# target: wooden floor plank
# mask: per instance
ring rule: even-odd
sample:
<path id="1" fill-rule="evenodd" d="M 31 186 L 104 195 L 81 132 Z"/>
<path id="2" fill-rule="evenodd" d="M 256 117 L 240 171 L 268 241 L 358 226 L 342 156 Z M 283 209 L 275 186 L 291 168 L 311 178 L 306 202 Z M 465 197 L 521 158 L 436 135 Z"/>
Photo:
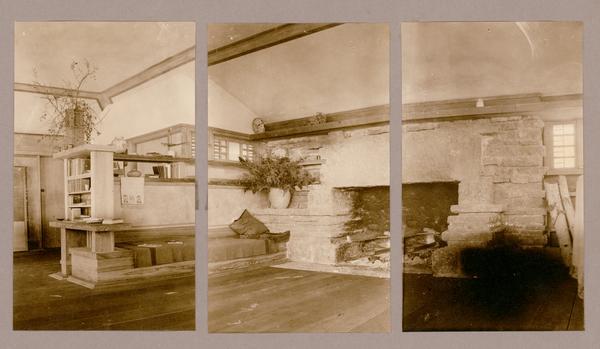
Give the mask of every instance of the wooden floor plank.
<path id="1" fill-rule="evenodd" d="M 356 328 L 358 332 L 385 332 L 389 330 L 389 321 L 385 321 L 385 312 L 389 311 L 389 280 L 378 278 L 266 267 L 259 270 L 222 277 L 209 277 L 209 306 L 208 322 L 209 332 L 285 332 L 349 332 Z M 370 325 L 361 330 L 360 326 L 370 321 Z"/>
<path id="2" fill-rule="evenodd" d="M 533 276 L 520 277 L 516 275 L 514 281 L 487 279 L 468 279 L 436 278 L 430 275 L 404 274 L 403 319 L 403 331 L 491 331 L 512 330 L 516 331 L 553 330 L 567 330 L 572 322 L 574 328 L 582 328 L 583 316 L 583 306 L 580 300 L 581 311 L 573 309 L 577 290 L 576 280 L 570 278 L 566 272 L 541 269 Z"/>
<path id="3" fill-rule="evenodd" d="M 59 254 L 56 250 L 40 254 L 22 254 L 14 258 L 13 326 L 14 330 L 103 330 L 115 328 L 133 330 L 162 329 L 195 330 L 195 280 L 193 276 L 121 286 L 112 288 L 91 290 L 63 280 L 57 280 L 47 276 L 59 269 Z"/>

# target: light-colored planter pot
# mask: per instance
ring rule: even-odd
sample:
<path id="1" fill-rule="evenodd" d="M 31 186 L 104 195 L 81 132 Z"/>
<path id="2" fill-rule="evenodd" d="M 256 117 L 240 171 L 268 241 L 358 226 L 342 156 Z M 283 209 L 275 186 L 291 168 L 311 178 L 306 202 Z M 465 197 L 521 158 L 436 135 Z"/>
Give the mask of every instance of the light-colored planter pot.
<path id="1" fill-rule="evenodd" d="M 271 208 L 279 209 L 283 209 L 288 207 L 290 203 L 291 199 L 291 195 L 290 191 L 285 190 L 277 188 L 270 188 L 268 196 Z"/>

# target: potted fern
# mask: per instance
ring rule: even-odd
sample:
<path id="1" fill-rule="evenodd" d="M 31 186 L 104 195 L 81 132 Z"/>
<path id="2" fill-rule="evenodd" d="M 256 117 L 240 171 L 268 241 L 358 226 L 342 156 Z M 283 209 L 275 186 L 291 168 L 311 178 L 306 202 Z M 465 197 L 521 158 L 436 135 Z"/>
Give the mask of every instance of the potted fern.
<path id="1" fill-rule="evenodd" d="M 316 182 L 316 178 L 303 168 L 299 160 L 294 161 L 287 157 L 279 157 L 267 156 L 256 162 L 248 161 L 240 157 L 240 162 L 243 167 L 248 170 L 248 173 L 244 174 L 240 181 L 245 191 L 250 190 L 254 193 L 262 191 L 268 191 L 268 195 L 271 208 L 287 208 L 291 200 L 291 195 L 297 188 L 301 188 Z"/>

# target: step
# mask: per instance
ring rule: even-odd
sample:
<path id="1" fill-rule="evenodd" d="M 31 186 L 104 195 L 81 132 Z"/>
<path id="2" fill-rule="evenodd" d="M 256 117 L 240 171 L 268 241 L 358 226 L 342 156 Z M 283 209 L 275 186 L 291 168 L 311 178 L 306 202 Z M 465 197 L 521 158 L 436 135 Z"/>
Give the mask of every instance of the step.
<path id="1" fill-rule="evenodd" d="M 195 260 L 195 246 L 194 239 L 187 238 L 187 239 L 176 239 L 184 244 L 169 244 L 168 241 L 161 240 L 157 241 L 132 242 L 126 243 L 119 243 L 118 246 L 133 252 L 134 258 L 134 264 L 135 268 L 146 267 Z"/>
<path id="2" fill-rule="evenodd" d="M 266 241 L 258 239 L 246 239 L 232 238 L 226 237 L 228 238 L 209 239 L 208 244 L 208 261 L 213 262 L 226 261 L 240 258 L 244 258 L 265 255 L 267 251 L 266 246 Z"/>

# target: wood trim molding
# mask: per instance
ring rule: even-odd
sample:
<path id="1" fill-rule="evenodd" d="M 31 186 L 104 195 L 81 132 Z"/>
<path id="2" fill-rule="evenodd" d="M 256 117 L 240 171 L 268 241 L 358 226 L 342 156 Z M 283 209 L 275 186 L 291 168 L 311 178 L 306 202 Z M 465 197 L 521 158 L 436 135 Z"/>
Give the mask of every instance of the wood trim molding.
<path id="1" fill-rule="evenodd" d="M 150 80 L 155 78 L 185 64 L 195 60 L 195 53 L 196 47 L 195 45 L 181 52 L 147 68 L 137 74 L 101 92 L 102 96 L 112 104 L 112 98 L 121 94 Z"/>
<path id="2" fill-rule="evenodd" d="M 306 123 L 312 117 L 305 117 L 297 119 L 275 123 L 270 123 L 265 125 L 267 130 L 271 130 L 263 133 L 250 135 L 251 140 L 259 140 L 282 137 L 321 133 L 337 129 L 379 124 L 389 123 L 389 105 L 381 105 L 328 114 L 325 115 L 327 121 L 322 124 L 311 125 Z"/>
<path id="3" fill-rule="evenodd" d="M 291 24 L 284 24 L 237 41 L 225 46 L 214 49 L 208 52 L 208 66 L 214 65 L 220 63 L 236 58 L 289 41 L 340 25 L 342 23 L 293 23 Z"/>
<path id="4" fill-rule="evenodd" d="M 251 135 L 249 134 L 218 128 L 213 127 L 209 127 L 208 129 L 210 134 L 218 136 L 226 137 L 246 141 L 250 141 L 251 139 Z"/>
<path id="5" fill-rule="evenodd" d="M 557 110 L 561 110 L 582 108 L 583 103 L 581 94 L 566 95 L 560 96 L 542 96 L 539 94 L 530 94 L 526 95 L 502 96 L 498 97 L 482 98 L 485 105 L 482 107 L 476 107 L 477 99 L 433 102 L 407 104 L 403 105 L 403 122 L 431 121 L 437 119 L 473 117 L 486 117 L 510 114 L 519 114 L 536 112 L 540 113 L 551 112 Z"/>
<path id="6" fill-rule="evenodd" d="M 19 83 L 15 82 L 13 85 L 13 91 L 23 92 L 34 93 L 38 94 L 60 96 L 71 97 L 76 95 L 77 91 L 70 89 L 63 88 L 50 86 L 36 85 L 35 84 Z M 97 101 L 102 110 L 106 105 L 101 102 L 104 98 L 101 93 L 89 91 L 79 91 L 79 97 L 86 99 L 91 99 Z"/>

